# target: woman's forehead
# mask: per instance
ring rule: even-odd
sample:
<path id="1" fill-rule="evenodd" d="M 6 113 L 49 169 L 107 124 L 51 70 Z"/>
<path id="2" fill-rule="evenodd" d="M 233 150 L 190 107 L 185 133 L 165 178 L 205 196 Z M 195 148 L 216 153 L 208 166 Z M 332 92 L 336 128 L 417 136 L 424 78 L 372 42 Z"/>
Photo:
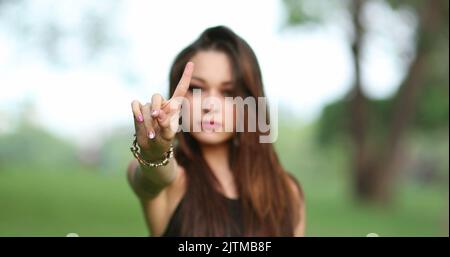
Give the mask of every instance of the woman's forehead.
<path id="1" fill-rule="evenodd" d="M 201 82 L 213 85 L 220 85 L 224 83 L 230 82 L 232 79 L 232 73 L 231 64 L 228 57 L 225 53 L 217 51 L 200 51 L 191 59 L 195 64 L 195 68 L 192 76 L 193 80 L 198 80 Z"/>

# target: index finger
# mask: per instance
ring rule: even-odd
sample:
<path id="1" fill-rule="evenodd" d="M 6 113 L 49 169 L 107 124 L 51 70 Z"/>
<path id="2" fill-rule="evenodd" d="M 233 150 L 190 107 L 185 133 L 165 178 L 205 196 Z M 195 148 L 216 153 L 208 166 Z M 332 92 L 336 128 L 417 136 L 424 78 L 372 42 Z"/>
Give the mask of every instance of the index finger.
<path id="1" fill-rule="evenodd" d="M 171 98 L 180 97 L 185 96 L 189 88 L 190 81 L 192 76 L 192 74 L 194 67 L 194 63 L 192 62 L 188 62 L 185 67 L 183 74 Z"/>

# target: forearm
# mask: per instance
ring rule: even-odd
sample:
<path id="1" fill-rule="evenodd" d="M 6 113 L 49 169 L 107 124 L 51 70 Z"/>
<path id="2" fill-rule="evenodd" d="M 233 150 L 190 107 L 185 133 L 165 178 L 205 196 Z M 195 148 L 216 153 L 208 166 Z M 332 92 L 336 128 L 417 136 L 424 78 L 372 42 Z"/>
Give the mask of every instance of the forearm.
<path id="1" fill-rule="evenodd" d="M 170 158 L 168 163 L 165 165 L 157 167 L 149 167 L 141 164 L 135 159 L 131 162 L 129 168 L 129 172 L 131 172 L 131 176 L 129 178 L 131 184 L 133 188 L 138 195 L 152 196 L 156 195 L 167 186 L 173 182 L 176 177 L 177 168 L 177 164 L 175 158 Z M 160 159 L 163 154 L 158 153 L 154 150 L 152 154 L 148 153 L 141 156 L 146 160 L 154 161 Z"/>
<path id="2" fill-rule="evenodd" d="M 176 165 L 175 159 L 171 158 L 168 163 L 167 165 L 158 167 L 147 167 L 142 165 L 138 165 L 136 169 L 136 173 L 137 171 L 142 177 L 144 179 L 152 181 L 155 184 L 165 186 L 171 183 L 175 177 L 176 173 Z"/>

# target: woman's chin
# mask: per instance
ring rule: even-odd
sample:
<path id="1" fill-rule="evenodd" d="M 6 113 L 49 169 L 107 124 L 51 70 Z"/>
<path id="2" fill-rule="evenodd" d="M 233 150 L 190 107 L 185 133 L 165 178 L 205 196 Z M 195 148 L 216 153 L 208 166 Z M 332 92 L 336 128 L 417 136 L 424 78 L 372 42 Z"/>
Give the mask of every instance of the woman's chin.
<path id="1" fill-rule="evenodd" d="M 232 138 L 233 134 L 234 133 L 228 132 L 224 132 L 206 131 L 202 131 L 200 132 L 191 132 L 191 135 L 201 144 L 206 144 L 210 145 L 215 144 L 220 144 L 225 142 Z"/>

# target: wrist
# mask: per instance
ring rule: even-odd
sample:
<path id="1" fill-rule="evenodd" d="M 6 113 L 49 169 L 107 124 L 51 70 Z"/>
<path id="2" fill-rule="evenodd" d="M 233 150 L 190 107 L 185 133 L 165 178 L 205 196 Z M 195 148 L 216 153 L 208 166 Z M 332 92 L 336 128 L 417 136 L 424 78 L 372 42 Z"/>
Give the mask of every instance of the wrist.
<path id="1" fill-rule="evenodd" d="M 137 144 L 137 139 L 135 134 L 134 136 L 135 138 L 132 145 L 130 149 L 134 156 L 142 167 L 146 167 L 153 168 L 157 167 L 166 166 L 169 162 L 170 159 L 173 158 L 173 146 L 174 145 L 170 144 L 168 150 L 164 152 L 163 148 L 152 148 L 153 151 L 143 153 Z"/>

